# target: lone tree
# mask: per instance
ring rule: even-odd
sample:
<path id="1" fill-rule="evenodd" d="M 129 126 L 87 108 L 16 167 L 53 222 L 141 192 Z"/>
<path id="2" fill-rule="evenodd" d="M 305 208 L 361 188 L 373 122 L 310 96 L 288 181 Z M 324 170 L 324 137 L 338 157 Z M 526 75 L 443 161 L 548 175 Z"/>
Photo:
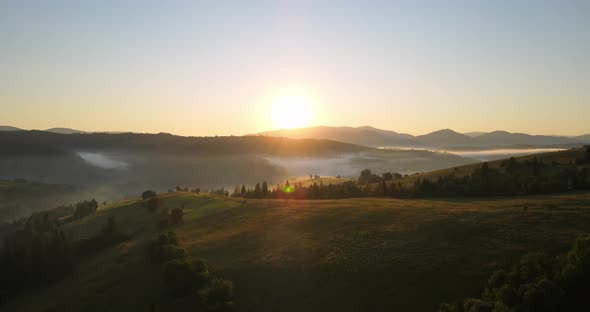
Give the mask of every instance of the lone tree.
<path id="1" fill-rule="evenodd" d="M 150 190 L 147 190 L 143 192 L 142 195 L 141 194 L 143 200 L 144 200 L 156 197 L 157 195 L 154 191 Z"/>

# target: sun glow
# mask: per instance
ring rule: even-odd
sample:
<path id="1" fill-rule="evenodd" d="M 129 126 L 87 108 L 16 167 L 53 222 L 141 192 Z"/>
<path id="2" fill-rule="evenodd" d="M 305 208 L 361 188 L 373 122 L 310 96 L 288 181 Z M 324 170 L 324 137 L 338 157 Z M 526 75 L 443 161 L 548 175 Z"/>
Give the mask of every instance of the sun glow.
<path id="1" fill-rule="evenodd" d="M 271 113 L 271 119 L 274 127 L 276 128 L 285 129 L 309 126 L 313 115 L 310 103 L 302 96 L 290 95 L 288 96 L 283 96 L 279 98 L 272 104 Z"/>

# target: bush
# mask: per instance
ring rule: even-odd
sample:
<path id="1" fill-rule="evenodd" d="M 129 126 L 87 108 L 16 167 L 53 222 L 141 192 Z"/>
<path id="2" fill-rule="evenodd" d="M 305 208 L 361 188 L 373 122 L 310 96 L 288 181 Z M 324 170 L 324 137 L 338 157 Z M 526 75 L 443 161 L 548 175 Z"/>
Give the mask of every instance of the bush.
<path id="1" fill-rule="evenodd" d="M 523 295 L 523 309 L 526 311 L 563 311 L 566 306 L 566 300 L 564 291 L 551 281 L 545 278 L 543 278 L 536 283 L 526 287 L 526 290 Z"/>
<path id="2" fill-rule="evenodd" d="M 159 237 L 150 244 L 151 248 L 152 258 L 157 261 L 167 261 L 180 259 L 184 259 L 188 257 L 187 251 L 183 248 L 179 246 L 178 241 L 174 232 L 169 232 L 166 234 L 162 234 L 158 236 Z"/>
<path id="3" fill-rule="evenodd" d="M 450 312 L 455 311 L 492 311 L 496 312 L 505 311 L 578 311 L 587 310 L 587 287 L 590 282 L 590 237 L 577 239 L 568 253 L 553 258 L 542 253 L 533 253 L 523 256 L 519 262 L 513 266 L 509 272 L 502 270 L 495 271 L 488 280 L 487 286 L 482 294 L 481 299 L 467 298 L 459 305 L 441 304 L 440 311 Z"/>
<path id="4" fill-rule="evenodd" d="M 212 280 L 208 288 L 206 289 L 205 293 L 208 302 L 217 304 L 221 303 L 225 304 L 233 302 L 233 283 L 230 281 L 217 278 Z"/>
<path id="5" fill-rule="evenodd" d="M 169 245 L 160 246 L 159 250 L 157 254 L 156 259 L 160 260 L 161 261 L 165 261 L 177 259 L 182 259 L 187 257 L 188 255 L 187 251 L 183 248 L 178 246 L 167 244 Z"/>
<path id="6" fill-rule="evenodd" d="M 167 262 L 164 269 L 165 273 L 165 281 L 173 295 L 182 296 L 186 295 L 192 292 L 193 288 L 194 278 L 194 273 L 189 262 L 182 260 L 177 259 Z"/>
<path id="7" fill-rule="evenodd" d="M 208 267 L 204 261 L 200 259 L 198 259 L 193 261 L 193 267 L 195 271 L 195 272 L 200 273 L 208 272 Z"/>
<path id="8" fill-rule="evenodd" d="M 93 213 L 97 210 L 98 206 L 98 202 L 94 199 L 91 199 L 93 200 L 78 202 L 76 206 L 73 217 L 75 219 L 79 219 L 89 215 Z"/>
<path id="9" fill-rule="evenodd" d="M 494 311 L 494 305 L 488 302 L 483 301 L 483 300 L 471 298 L 469 298 L 464 300 L 463 306 L 465 312 L 490 312 Z"/>
<path id="10" fill-rule="evenodd" d="M 176 232 L 169 231 L 168 233 L 164 234 L 160 234 L 158 238 L 158 243 L 161 245 L 170 244 L 178 246 L 179 244 L 177 237 L 175 233 Z"/>
<path id="11" fill-rule="evenodd" d="M 151 198 L 155 198 L 157 196 L 156 192 L 155 192 L 151 190 L 147 190 L 143 192 L 142 195 L 141 194 L 143 200 L 149 199 Z"/>

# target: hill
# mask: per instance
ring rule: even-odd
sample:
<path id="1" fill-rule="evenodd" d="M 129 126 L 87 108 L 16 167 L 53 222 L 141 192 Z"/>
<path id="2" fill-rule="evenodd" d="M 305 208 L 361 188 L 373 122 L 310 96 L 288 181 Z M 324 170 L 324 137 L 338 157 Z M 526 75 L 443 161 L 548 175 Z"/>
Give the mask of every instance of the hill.
<path id="1" fill-rule="evenodd" d="M 580 141 L 586 143 L 590 143 L 590 134 L 585 134 L 587 135 L 583 135 L 575 137 L 574 138 L 575 140 Z"/>
<path id="2" fill-rule="evenodd" d="M 577 236 L 588 233 L 587 225 L 590 221 L 590 193 L 548 196 L 465 200 L 425 200 L 361 199 L 304 201 L 260 200 L 234 200 L 214 196 L 185 193 L 159 195 L 161 207 L 184 208 L 183 224 L 172 228 L 192 258 L 204 259 L 214 273 L 234 282 L 236 311 L 348 311 L 371 310 L 434 311 L 440 302 L 478 295 L 490 272 L 496 268 L 511 265 L 525 253 L 535 251 L 553 253 L 567 249 Z M 99 209 L 96 213 L 65 225 L 66 232 L 76 241 L 93 236 L 112 216 L 123 231 L 132 234 L 132 239 L 81 260 L 73 272 L 51 286 L 17 296 L 2 308 L 7 311 L 98 311 L 146 311 L 152 303 L 156 311 L 193 311 L 199 306 L 193 297 L 177 299 L 167 294 L 162 267 L 151 260 L 146 250 L 147 243 L 160 231 L 156 225 L 158 215 L 148 211 L 139 200 L 130 200 Z"/>
<path id="3" fill-rule="evenodd" d="M 419 143 L 413 135 L 405 134 L 401 134 L 393 131 L 383 130 L 367 126 L 361 127 L 333 127 L 320 126 L 316 127 L 293 129 L 287 129 L 263 132 L 257 135 L 276 137 L 299 138 L 306 138 L 325 139 L 367 146 L 415 146 Z"/>
<path id="4" fill-rule="evenodd" d="M 567 150 L 529 155 L 514 158 L 519 162 L 522 162 L 534 160 L 534 159 L 539 162 L 550 165 L 550 174 L 553 174 L 561 170 L 561 166 L 569 166 L 576 163 L 577 159 L 582 159 L 586 157 L 586 148 L 573 148 Z M 475 163 L 473 164 L 465 165 L 408 176 L 403 178 L 399 181 L 405 186 L 412 186 L 418 179 L 422 180 L 427 179 L 433 182 L 438 180 L 439 178 L 451 176 L 460 178 L 471 174 L 483 165 L 480 163 Z M 487 162 L 489 168 L 498 169 L 508 160 L 502 159 L 493 161 Z"/>
<path id="5" fill-rule="evenodd" d="M 437 131 L 424 135 L 416 137 L 426 146 L 436 147 L 457 146 L 473 146 L 477 144 L 475 140 L 472 138 L 449 129 L 445 129 Z"/>
<path id="6" fill-rule="evenodd" d="M 8 126 L 0 126 L 0 131 L 22 131 L 22 129 L 16 127 Z"/>
<path id="7" fill-rule="evenodd" d="M 206 189 L 220 188 L 233 189 L 236 184 L 266 180 L 271 184 L 278 184 L 289 178 L 314 175 L 354 178 L 366 167 L 378 172 L 393 171 L 407 173 L 428 171 L 470 163 L 475 160 L 454 155 L 424 151 L 398 150 L 385 150 L 327 140 L 278 138 L 257 136 L 237 137 L 185 137 L 166 134 L 136 134 L 132 133 L 112 134 L 101 133 L 73 134 L 60 134 L 41 131 L 16 131 L 12 132 L 0 132 L 0 178 L 9 179 L 22 178 L 47 184 L 64 184 L 82 188 L 99 201 L 110 201 L 128 198 L 148 188 L 162 193 L 177 186 Z"/>
<path id="8" fill-rule="evenodd" d="M 565 144 L 572 144 L 579 143 L 579 140 L 565 137 L 537 135 L 532 135 L 521 133 L 511 133 L 504 131 L 494 131 L 480 135 L 475 138 L 479 145 L 490 146 L 501 146 L 524 145 L 543 146 Z"/>
<path id="9" fill-rule="evenodd" d="M 472 132 L 462 133 L 465 135 L 473 138 L 481 135 L 487 133 L 485 132 L 476 131 Z"/>
<path id="10" fill-rule="evenodd" d="M 82 192 L 74 187 L 66 185 L 54 184 L 45 184 L 18 179 L 13 181 L 0 180 L 0 223 L 19 218 L 40 210 L 45 210 L 49 207 L 55 207 L 68 204 L 72 201 L 80 197 Z"/>
<path id="11" fill-rule="evenodd" d="M 413 136 L 409 134 L 403 134 L 392 131 L 379 129 L 371 127 L 331 127 L 321 126 L 317 127 L 281 130 L 262 132 L 257 135 L 277 137 L 326 139 L 367 146 L 382 147 L 396 147 L 443 148 L 460 147 L 464 148 L 473 147 L 483 148 L 508 147 L 536 147 L 565 145 L 570 148 L 583 142 L 587 142 L 588 138 L 583 136 L 571 138 L 560 136 L 531 135 L 520 133 L 512 133 L 504 131 L 484 132 L 471 132 L 462 134 L 450 129 L 445 129 L 418 136 Z"/>
<path id="12" fill-rule="evenodd" d="M 158 134 L 114 133 L 89 133 L 85 134 L 75 133 L 67 135 L 42 131 L 0 132 L 0 146 L 7 146 L 11 144 L 46 145 L 64 149 L 93 150 L 119 150 L 166 153 L 185 153 L 210 155 L 229 154 L 258 154 L 308 156 L 317 156 L 350 152 L 358 152 L 370 150 L 370 148 L 356 145 L 326 140 L 309 139 L 305 140 L 291 140 L 278 138 L 256 137 L 185 137 L 162 133 Z"/>
<path id="13" fill-rule="evenodd" d="M 64 128 L 58 127 L 56 128 L 52 128 L 44 130 L 44 131 L 49 132 L 63 134 L 72 134 L 77 133 L 75 134 L 87 133 L 84 131 L 68 128 Z"/>

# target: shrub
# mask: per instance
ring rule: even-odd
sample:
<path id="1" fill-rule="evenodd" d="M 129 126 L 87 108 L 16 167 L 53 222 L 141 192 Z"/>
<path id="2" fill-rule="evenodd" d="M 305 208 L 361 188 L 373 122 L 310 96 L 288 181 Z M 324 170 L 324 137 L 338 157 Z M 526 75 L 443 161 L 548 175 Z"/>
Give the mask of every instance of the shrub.
<path id="1" fill-rule="evenodd" d="M 186 250 L 182 247 L 167 243 L 161 245 L 159 239 L 151 244 L 151 248 L 152 258 L 157 261 L 161 261 L 163 262 L 172 260 L 183 259 L 187 258 L 188 254 Z"/>
<path id="2" fill-rule="evenodd" d="M 483 300 L 471 298 L 469 298 L 464 300 L 463 307 L 465 312 L 492 312 L 494 309 L 494 305 L 488 302 L 483 301 Z"/>
<path id="3" fill-rule="evenodd" d="M 89 215 L 93 213 L 97 210 L 98 206 L 97 200 L 93 199 L 92 200 L 79 202 L 76 205 L 76 207 L 73 215 L 74 219 L 79 219 Z"/>
<path id="4" fill-rule="evenodd" d="M 566 306 L 565 292 L 551 281 L 545 278 L 543 278 L 536 283 L 527 285 L 526 290 L 523 295 L 523 309 L 526 311 L 562 311 Z"/>
<path id="5" fill-rule="evenodd" d="M 200 273 L 208 272 L 208 267 L 204 261 L 200 259 L 198 259 L 193 261 L 193 267 L 195 271 L 195 272 Z"/>
<path id="6" fill-rule="evenodd" d="M 143 192 L 142 195 L 141 194 L 143 200 L 149 199 L 151 198 L 155 198 L 157 195 L 154 191 L 150 190 L 147 190 Z"/>
<path id="7" fill-rule="evenodd" d="M 192 292 L 194 280 L 194 274 L 191 267 L 190 263 L 184 260 L 177 259 L 167 262 L 164 269 L 165 273 L 165 281 L 170 291 L 173 295 L 182 296 L 186 295 Z"/>
<path id="8" fill-rule="evenodd" d="M 230 281 L 216 278 L 211 281 L 209 286 L 206 290 L 207 301 L 218 304 L 221 303 L 231 303 L 233 300 L 233 283 Z"/>

